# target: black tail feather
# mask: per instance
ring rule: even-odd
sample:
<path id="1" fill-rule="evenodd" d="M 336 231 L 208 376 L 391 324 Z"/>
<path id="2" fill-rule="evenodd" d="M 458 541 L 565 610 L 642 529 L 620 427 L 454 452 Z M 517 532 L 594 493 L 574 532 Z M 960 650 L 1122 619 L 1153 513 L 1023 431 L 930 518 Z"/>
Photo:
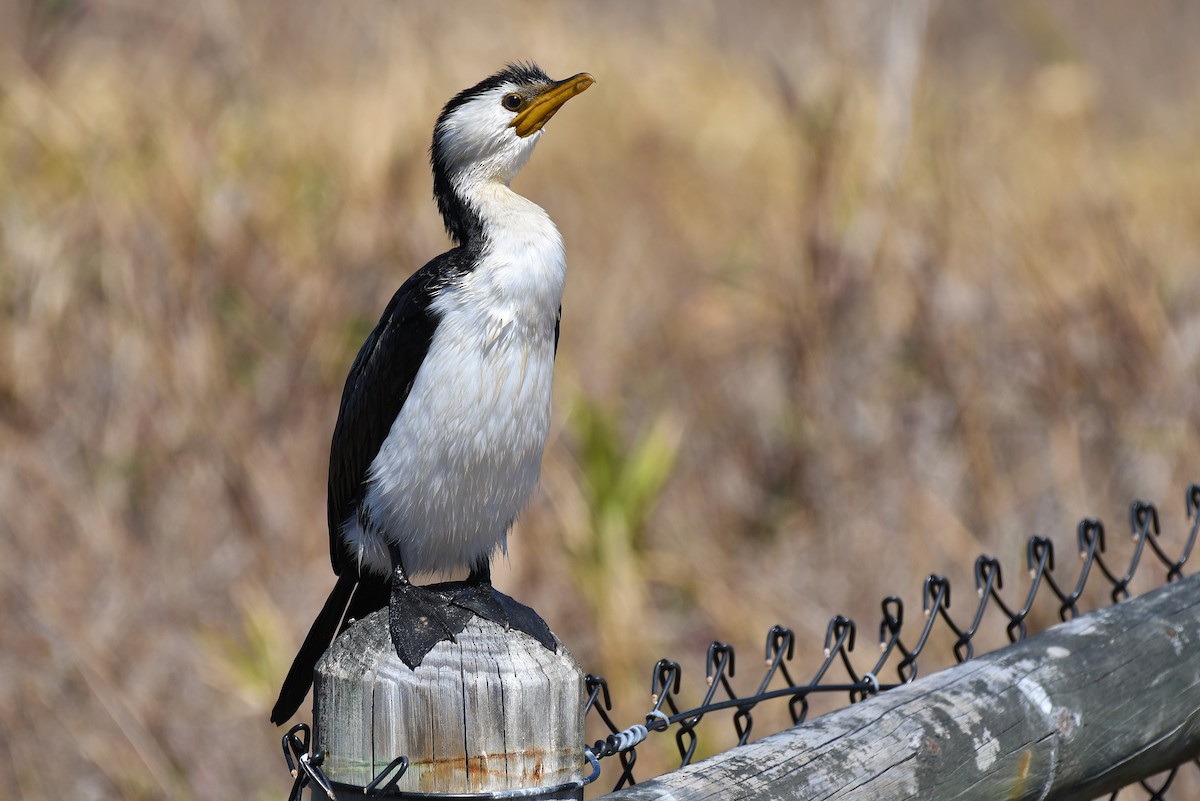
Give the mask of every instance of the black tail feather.
<path id="1" fill-rule="evenodd" d="M 288 672 L 271 715 L 271 722 L 282 725 L 297 712 L 311 688 L 316 663 L 333 640 L 349 623 L 387 605 L 389 596 L 387 578 L 368 575 L 360 577 L 347 571 L 341 575 L 309 631 Z"/>

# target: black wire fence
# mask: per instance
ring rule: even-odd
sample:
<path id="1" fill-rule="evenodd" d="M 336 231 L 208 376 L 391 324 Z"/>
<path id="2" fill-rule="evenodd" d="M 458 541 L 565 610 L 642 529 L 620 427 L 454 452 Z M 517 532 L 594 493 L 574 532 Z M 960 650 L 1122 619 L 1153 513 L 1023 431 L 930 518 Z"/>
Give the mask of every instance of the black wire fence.
<path id="1" fill-rule="evenodd" d="M 838 615 L 827 626 L 821 662 L 807 681 L 796 681 L 794 631 L 777 625 L 767 633 L 765 650 L 766 670 L 751 692 L 739 696 L 733 686 L 736 658 L 734 647 L 717 641 L 708 647 L 703 698 L 696 706 L 681 710 L 683 678 L 680 664 L 667 659 L 658 660 L 651 673 L 651 705 L 643 721 L 621 729 L 613 719 L 611 693 L 604 678 L 588 675 L 587 711 L 610 733 L 587 747 L 590 755 L 611 766 L 604 775 L 615 773 L 614 791 L 634 784 L 639 745 L 651 737 L 673 733 L 680 768 L 691 764 L 697 753 L 700 724 L 728 714 L 738 746 L 749 742 L 760 705 L 785 702 L 792 724 L 804 723 L 810 712 L 810 700 L 818 696 L 842 696 L 851 704 L 917 679 L 934 636 L 949 633 L 953 659 L 960 663 L 975 657 L 977 640 L 983 639 L 985 617 L 1002 621 L 1008 642 L 1018 642 L 1033 633 L 1035 610 L 1056 610 L 1058 619 L 1065 622 L 1105 603 L 1117 603 L 1130 597 L 1135 574 L 1151 572 L 1146 563 L 1157 565 L 1155 581 L 1178 581 L 1200 533 L 1200 483 L 1186 490 L 1185 509 L 1190 527 L 1177 557 L 1161 542 L 1158 508 L 1139 500 L 1128 509 L 1132 549 L 1122 569 L 1107 549 L 1105 526 L 1098 519 L 1084 519 L 1077 526 L 1076 545 L 1081 561 L 1078 576 L 1068 577 L 1056 565 L 1054 544 L 1044 536 L 1032 536 L 1026 543 L 1026 560 L 1032 583 L 1019 605 L 1004 600 L 1000 562 L 992 556 L 979 556 L 974 565 L 974 589 L 979 600 L 969 614 L 956 619 L 951 613 L 951 581 L 932 574 L 923 581 L 921 621 L 905 628 L 905 606 L 895 595 L 882 600 L 878 657 L 863 669 L 854 652 L 858 628 L 852 619 Z M 1110 799 L 1165 801 L 1183 766 L 1111 794 Z"/>
<path id="2" fill-rule="evenodd" d="M 1158 508 L 1138 500 L 1128 508 L 1132 549 L 1123 559 L 1107 549 L 1105 526 L 1097 519 L 1083 519 L 1077 526 L 1075 548 L 1081 560 L 1077 576 L 1057 567 L 1054 543 L 1043 535 L 1030 537 L 1024 550 L 1031 583 L 1019 605 L 1005 600 L 1000 562 L 992 556 L 978 556 L 974 566 L 974 588 L 979 602 L 958 619 L 951 615 L 951 583 L 945 576 L 929 575 L 922 585 L 922 616 L 906 627 L 906 609 L 900 597 L 888 596 L 881 603 L 878 656 L 864 669 L 855 652 L 857 625 L 841 614 L 828 621 L 821 662 L 806 681 L 797 681 L 796 636 L 791 629 L 776 625 L 767 632 L 765 650 L 766 670 L 750 692 L 740 696 L 733 686 L 737 657 L 732 645 L 714 641 L 706 652 L 703 698 L 696 705 L 683 709 L 683 671 L 677 662 L 661 658 L 650 672 L 650 707 L 642 721 L 622 728 L 614 720 L 611 693 L 605 678 L 587 675 L 586 716 L 608 735 L 582 746 L 581 765 L 589 765 L 590 776 L 564 789 L 574 791 L 607 775 L 615 791 L 635 784 L 639 749 L 648 739 L 672 733 L 680 768 L 696 760 L 702 724 L 710 730 L 721 725 L 717 719 L 728 717 L 738 747 L 751 741 L 756 714 L 781 703 L 794 726 L 808 719 L 813 698 L 842 699 L 852 704 L 916 680 L 924 667 L 936 670 L 933 642 L 950 643 L 950 656 L 958 664 L 973 658 L 983 640 L 999 640 L 989 621 L 999 621 L 1010 644 L 1019 641 L 1058 620 L 1066 621 L 1130 597 L 1135 575 L 1143 587 L 1178 581 L 1200 534 L 1200 483 L 1187 488 L 1184 507 L 1189 528 L 1177 557 L 1162 543 Z M 300 723 L 283 736 L 283 752 L 295 781 L 289 798 L 299 800 L 307 786 L 318 786 L 329 798 L 340 797 L 348 790 L 329 781 L 321 768 L 325 754 L 309 751 L 309 726 Z M 366 786 L 350 788 L 356 797 L 391 798 L 494 798 L 545 797 L 546 789 L 476 794 L 445 795 L 397 792 L 396 785 L 408 766 L 406 757 L 398 757 Z M 1186 763 L 1110 794 L 1109 801 L 1165 801 Z"/>

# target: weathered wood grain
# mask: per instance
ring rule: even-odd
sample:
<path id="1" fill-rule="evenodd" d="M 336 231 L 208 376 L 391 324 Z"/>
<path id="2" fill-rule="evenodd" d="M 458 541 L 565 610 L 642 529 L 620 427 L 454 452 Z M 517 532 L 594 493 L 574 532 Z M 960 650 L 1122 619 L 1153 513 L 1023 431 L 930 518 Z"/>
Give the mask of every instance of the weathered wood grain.
<path id="1" fill-rule="evenodd" d="M 912 799 L 937 800 L 1053 799 L 1057 801 L 1088 801 L 1200 755 L 1200 576 L 1194 576 L 1134 599 L 1055 627 L 1022 642 L 782 732 L 604 798 L 619 801 L 658 799 L 819 799 L 829 801 Z"/>
<path id="2" fill-rule="evenodd" d="M 402 791 L 461 793 L 553 786 L 578 778 L 586 771 L 583 759 L 583 670 L 560 642 L 557 654 L 549 651 L 527 635 L 474 618 L 453 643 L 440 643 L 413 672 L 396 657 L 388 633 L 386 608 L 354 624 L 330 647 L 317 666 L 314 697 L 315 744 L 326 752 L 323 769 L 333 781 L 363 786 L 399 754 L 409 757 L 410 767 L 397 786 Z M 581 797 L 581 790 L 560 797 Z"/>

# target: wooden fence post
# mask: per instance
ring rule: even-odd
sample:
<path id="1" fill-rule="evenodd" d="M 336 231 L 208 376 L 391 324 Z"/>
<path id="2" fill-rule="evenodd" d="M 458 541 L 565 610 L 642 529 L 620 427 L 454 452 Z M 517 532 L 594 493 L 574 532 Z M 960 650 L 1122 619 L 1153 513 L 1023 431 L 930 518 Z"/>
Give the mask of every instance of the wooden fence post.
<path id="1" fill-rule="evenodd" d="M 474 617 L 454 643 L 440 643 L 414 672 L 397 658 L 388 633 L 388 609 L 383 609 L 355 623 L 332 645 L 317 665 L 314 688 L 314 748 L 325 751 L 324 772 L 335 783 L 365 786 L 397 756 L 408 756 L 410 766 L 397 784 L 397 791 L 427 793 L 473 793 L 551 787 L 577 780 L 585 773 L 583 704 L 585 697 L 583 670 L 560 642 L 554 654 L 526 635 Z M 536 797 L 550 799 L 583 799 L 581 788 Z"/>

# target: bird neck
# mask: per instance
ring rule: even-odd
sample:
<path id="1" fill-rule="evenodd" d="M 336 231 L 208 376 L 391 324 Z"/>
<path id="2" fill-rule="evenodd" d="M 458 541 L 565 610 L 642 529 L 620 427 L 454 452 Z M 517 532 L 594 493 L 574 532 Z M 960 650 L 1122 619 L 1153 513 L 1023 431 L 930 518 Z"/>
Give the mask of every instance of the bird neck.
<path id="1" fill-rule="evenodd" d="M 450 178 L 444 164 L 435 159 L 434 164 L 434 182 L 433 193 L 447 232 L 457 245 L 467 245 L 473 241 L 478 241 L 483 236 L 483 222 L 478 212 L 460 192 L 458 188 Z"/>
<path id="2" fill-rule="evenodd" d="M 491 201 L 506 194 L 542 211 L 508 188 L 511 181 L 527 161 L 541 132 L 523 140 L 519 152 L 500 154 L 478 160 L 467 166 L 451 155 L 453 149 L 444 144 L 439 147 L 436 137 L 431 159 L 434 182 L 434 195 L 449 235 L 459 245 L 477 245 L 486 233 L 488 211 L 498 215 L 507 213 L 506 203 L 497 207 Z"/>
<path id="3" fill-rule="evenodd" d="M 562 237 L 547 213 L 536 204 L 513 191 L 503 180 L 458 183 L 459 196 L 478 221 L 479 236 L 466 242 L 467 249 L 476 249 L 475 268 L 467 284 L 473 288 L 469 295 L 485 302 L 488 313 L 503 322 L 519 319 L 531 321 L 540 328 L 553 325 L 561 301 L 566 269 Z"/>
<path id="4" fill-rule="evenodd" d="M 507 180 L 502 177 L 466 173 L 449 182 L 445 197 L 439 194 L 438 200 L 448 232 L 459 244 L 479 248 L 504 242 L 520 242 L 523 246 L 538 249 L 539 243 L 561 250 L 561 237 L 546 212 L 539 206 L 511 189 Z"/>

